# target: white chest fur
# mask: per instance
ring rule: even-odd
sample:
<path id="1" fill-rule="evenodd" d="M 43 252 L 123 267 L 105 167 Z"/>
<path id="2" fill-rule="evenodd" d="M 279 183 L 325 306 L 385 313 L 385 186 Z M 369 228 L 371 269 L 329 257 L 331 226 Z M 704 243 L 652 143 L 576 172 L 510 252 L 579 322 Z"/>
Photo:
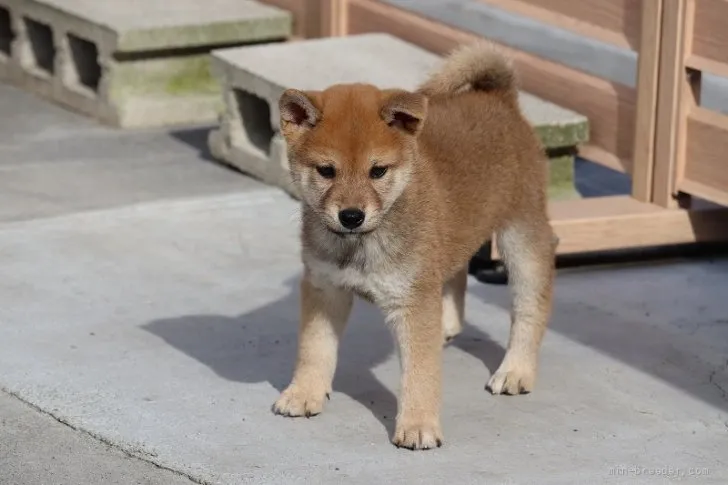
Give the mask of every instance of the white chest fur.
<path id="1" fill-rule="evenodd" d="M 325 282 L 341 288 L 346 288 L 372 299 L 374 303 L 383 307 L 399 306 L 408 296 L 412 281 L 409 275 L 405 271 L 367 272 L 355 267 L 347 267 L 341 268 L 331 263 L 318 260 L 312 260 L 307 262 L 313 281 Z"/>
<path id="2" fill-rule="evenodd" d="M 341 265 L 314 257 L 306 257 L 306 263 L 313 282 L 326 283 L 353 291 L 369 299 L 374 303 L 383 308 L 400 307 L 410 295 L 415 271 L 411 264 L 395 262 L 373 245 L 364 245 L 350 264 Z"/>

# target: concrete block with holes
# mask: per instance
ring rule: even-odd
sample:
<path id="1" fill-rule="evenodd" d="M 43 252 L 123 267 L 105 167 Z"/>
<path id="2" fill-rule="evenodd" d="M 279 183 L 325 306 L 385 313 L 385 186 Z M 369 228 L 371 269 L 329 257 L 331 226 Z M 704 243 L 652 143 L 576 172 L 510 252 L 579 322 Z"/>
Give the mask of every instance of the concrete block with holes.
<path id="1" fill-rule="evenodd" d="M 111 125 L 122 127 L 138 127 L 215 121 L 222 106 L 219 86 L 209 72 L 209 53 L 213 48 L 237 46 L 253 43 L 282 41 L 289 37 L 292 25 L 290 12 L 249 0 L 134 0 L 112 1 L 90 0 L 0 0 L 0 78 Z"/>
<path id="2" fill-rule="evenodd" d="M 387 34 L 366 34 L 353 36 L 310 40 L 297 42 L 216 50 L 212 54 L 212 67 L 223 87 L 225 109 L 219 128 L 210 133 L 209 147 L 215 157 L 270 184 L 277 185 L 296 197 L 295 189 L 290 183 L 285 143 L 279 131 L 278 99 L 285 89 L 319 90 L 336 83 L 364 82 L 383 87 L 416 88 L 441 61 L 440 57 Z M 549 153 L 553 155 L 551 192 L 555 197 L 562 198 L 573 194 L 573 148 L 588 140 L 588 122 L 585 117 L 542 100 L 526 93 L 521 93 L 521 103 L 525 113 L 534 126 Z"/>

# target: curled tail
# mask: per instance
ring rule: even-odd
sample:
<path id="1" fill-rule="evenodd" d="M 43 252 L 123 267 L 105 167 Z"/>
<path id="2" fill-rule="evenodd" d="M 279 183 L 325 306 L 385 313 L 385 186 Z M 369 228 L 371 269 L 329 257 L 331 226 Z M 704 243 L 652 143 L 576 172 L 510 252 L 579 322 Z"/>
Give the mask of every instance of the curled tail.
<path id="1" fill-rule="evenodd" d="M 501 93 L 506 97 L 517 101 L 516 76 L 510 60 L 493 45 L 484 41 L 460 46 L 449 55 L 442 66 L 429 77 L 418 89 L 420 93 L 430 96 L 441 94 L 452 94 L 465 90 L 471 90 Z"/>

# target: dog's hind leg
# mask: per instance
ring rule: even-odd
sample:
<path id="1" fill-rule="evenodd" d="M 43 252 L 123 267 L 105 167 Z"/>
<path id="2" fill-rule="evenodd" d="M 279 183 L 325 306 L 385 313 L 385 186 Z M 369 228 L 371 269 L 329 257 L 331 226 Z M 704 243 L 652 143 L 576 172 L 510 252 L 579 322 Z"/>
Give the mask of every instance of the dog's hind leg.
<path id="1" fill-rule="evenodd" d="M 453 276 L 450 280 L 446 282 L 443 288 L 443 300 L 442 304 L 443 314 L 442 319 L 444 343 L 447 343 L 455 337 L 462 331 L 464 316 L 464 306 L 467 283 L 468 270 L 466 266 Z"/>
<path id="2" fill-rule="evenodd" d="M 487 383 L 487 389 L 494 394 L 516 394 L 529 392 L 533 389 L 537 373 L 539 348 L 551 314 L 554 272 L 554 256 L 555 248 L 553 232 L 546 217 L 532 215 L 510 222 L 497 235 L 498 249 L 503 255 L 509 275 L 509 282 L 513 297 L 513 308 L 511 316 L 511 327 L 508 347 L 502 363 Z"/>

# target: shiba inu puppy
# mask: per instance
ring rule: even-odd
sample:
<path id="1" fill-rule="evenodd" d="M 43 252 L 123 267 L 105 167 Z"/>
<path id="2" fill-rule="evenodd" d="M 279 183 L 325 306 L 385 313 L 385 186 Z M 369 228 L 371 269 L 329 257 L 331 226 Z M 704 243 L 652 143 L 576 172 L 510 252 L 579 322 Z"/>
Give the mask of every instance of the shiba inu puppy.
<path id="1" fill-rule="evenodd" d="M 468 261 L 494 233 L 509 272 L 513 298 L 510 338 L 504 360 L 485 386 L 494 394 L 517 394 L 532 391 L 536 377 L 540 344 L 550 316 L 554 273 L 554 236 L 547 217 L 547 160 L 537 137 L 520 110 L 514 72 L 509 61 L 486 43 L 461 46 L 418 90 L 382 89 L 366 84 L 335 85 L 323 91 L 309 92 L 288 89 L 280 99 L 281 128 L 287 143 L 292 179 L 301 196 L 303 274 L 298 354 L 292 382 L 273 406 L 274 412 L 287 416 L 311 416 L 320 413 L 331 389 L 336 366 L 338 345 L 356 295 L 376 304 L 383 312 L 397 343 L 403 373 L 393 443 L 401 448 L 426 449 L 441 446 L 443 438 L 440 422 L 441 385 L 441 355 L 444 341 L 455 337 L 462 329 Z"/>

